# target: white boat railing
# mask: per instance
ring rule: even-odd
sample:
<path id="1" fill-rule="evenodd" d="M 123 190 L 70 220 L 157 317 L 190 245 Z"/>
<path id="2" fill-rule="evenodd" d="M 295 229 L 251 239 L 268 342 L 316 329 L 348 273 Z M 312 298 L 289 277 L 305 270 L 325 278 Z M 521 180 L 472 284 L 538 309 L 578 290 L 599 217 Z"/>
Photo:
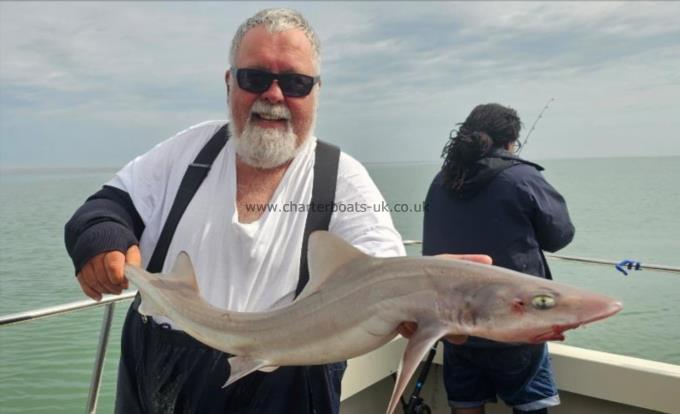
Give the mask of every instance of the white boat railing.
<path id="1" fill-rule="evenodd" d="M 621 265 L 621 262 L 576 256 L 569 256 L 549 253 L 545 253 L 545 257 L 549 258 L 564 261 L 577 262 L 587 264 L 593 264 L 609 266 L 614 266 Z M 640 263 L 636 270 L 650 270 L 674 273 L 680 274 L 680 267 L 655 264 L 646 264 Z M 404 245 L 417 245 L 422 244 L 422 241 L 416 240 L 403 240 Z"/>
<path id="2" fill-rule="evenodd" d="M 95 413 L 98 399 L 104 362 L 116 303 L 132 299 L 138 291 L 131 291 L 116 295 L 106 295 L 99 301 L 89 299 L 11 314 L 0 316 L 0 327 L 22 323 L 48 317 L 61 315 L 67 313 L 101 306 L 105 307 L 99 338 L 86 406 L 86 413 Z M 619 262 L 581 257 L 552 254 L 545 254 L 548 258 L 567 261 L 610 266 L 616 266 Z M 680 274 L 680 267 L 658 265 L 640 264 L 639 269 L 653 270 Z M 414 240 L 403 240 L 404 245 L 420 245 L 422 241 Z"/>

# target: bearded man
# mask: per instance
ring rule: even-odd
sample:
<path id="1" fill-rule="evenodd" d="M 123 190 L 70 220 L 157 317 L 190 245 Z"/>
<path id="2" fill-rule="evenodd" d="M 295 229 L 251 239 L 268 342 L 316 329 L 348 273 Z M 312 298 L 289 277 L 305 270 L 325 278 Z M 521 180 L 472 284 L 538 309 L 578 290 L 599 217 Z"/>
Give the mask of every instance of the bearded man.
<path id="1" fill-rule="evenodd" d="M 231 122 L 209 121 L 186 129 L 125 165 L 101 190 L 89 198 L 66 225 L 65 240 L 83 292 L 98 301 L 104 293 L 118 294 L 128 285 L 123 273 L 125 262 L 146 266 L 151 272 L 169 271 L 179 251 L 187 251 L 194 264 L 201 296 L 212 305 L 226 310 L 248 312 L 263 311 L 290 304 L 307 281 L 306 238 L 312 230 L 327 229 L 368 254 L 383 256 L 404 255 L 403 244 L 387 212 L 372 209 L 384 200 L 365 170 L 356 160 L 313 137 L 320 82 L 320 44 L 314 30 L 298 12 L 282 9 L 261 11 L 241 24 L 231 44 L 230 67 L 225 74 Z M 247 413 L 338 413 L 343 363 L 312 367 L 282 367 L 271 373 L 255 372 L 222 390 L 229 373 L 228 356 L 191 338 L 165 317 L 145 318 L 138 313 L 136 300 L 128 311 L 123 331 L 116 400 L 116 413 L 194 412 Z"/>

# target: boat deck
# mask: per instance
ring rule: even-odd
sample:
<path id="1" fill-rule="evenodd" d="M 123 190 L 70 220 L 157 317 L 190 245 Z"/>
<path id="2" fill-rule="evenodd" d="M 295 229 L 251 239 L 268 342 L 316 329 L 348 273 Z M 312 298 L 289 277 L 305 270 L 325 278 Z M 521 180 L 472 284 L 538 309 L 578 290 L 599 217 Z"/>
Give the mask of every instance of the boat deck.
<path id="1" fill-rule="evenodd" d="M 680 414 L 680 366 L 585 349 L 550 342 L 549 347 L 562 402 L 560 406 L 551 409 L 552 414 L 654 414 L 659 413 Z M 385 411 L 394 383 L 390 374 L 396 370 L 406 341 L 400 338 L 374 352 L 349 361 L 348 369 L 343 381 L 342 414 L 380 413 Z M 421 395 L 432 410 L 433 414 L 450 414 L 442 381 L 441 350 L 436 357 Z M 492 404 L 487 407 L 487 413 L 510 414 L 512 410 L 502 404 Z M 414 386 L 412 381 L 403 398 L 410 396 Z"/>

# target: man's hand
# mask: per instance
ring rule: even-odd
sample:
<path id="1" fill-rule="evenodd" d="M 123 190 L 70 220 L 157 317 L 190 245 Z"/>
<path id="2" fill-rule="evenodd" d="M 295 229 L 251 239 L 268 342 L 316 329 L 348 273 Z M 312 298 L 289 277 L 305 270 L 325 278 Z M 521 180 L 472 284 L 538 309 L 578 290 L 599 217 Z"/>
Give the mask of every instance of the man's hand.
<path id="1" fill-rule="evenodd" d="M 397 328 L 398 333 L 405 338 L 409 338 L 414 335 L 417 330 L 417 323 L 413 322 L 406 321 L 399 324 Z M 458 345 L 463 343 L 467 340 L 468 336 L 466 335 L 448 335 L 443 338 L 450 342 Z"/>
<path id="2" fill-rule="evenodd" d="M 141 254 L 138 246 L 132 245 L 124 256 L 120 251 L 110 251 L 98 254 L 88 261 L 78 274 L 77 278 L 84 293 L 91 298 L 98 301 L 101 300 L 103 293 L 120 294 L 122 290 L 128 288 L 128 282 L 124 275 L 124 267 L 126 263 L 137 265 L 141 265 Z"/>
<path id="3" fill-rule="evenodd" d="M 479 254 L 465 254 L 461 255 L 453 254 L 442 254 L 434 256 L 436 257 L 446 259 L 451 259 L 466 260 L 488 265 L 492 264 L 491 256 Z M 398 325 L 397 330 L 400 335 L 407 339 L 414 335 L 417 329 L 417 323 L 408 321 L 404 321 Z M 445 337 L 445 339 L 455 344 L 463 344 L 467 339 L 467 335 L 449 335 Z"/>
<path id="4" fill-rule="evenodd" d="M 489 265 L 492 264 L 492 259 L 490 256 L 482 254 L 441 254 L 433 257 L 445 259 L 452 259 L 465 260 Z"/>

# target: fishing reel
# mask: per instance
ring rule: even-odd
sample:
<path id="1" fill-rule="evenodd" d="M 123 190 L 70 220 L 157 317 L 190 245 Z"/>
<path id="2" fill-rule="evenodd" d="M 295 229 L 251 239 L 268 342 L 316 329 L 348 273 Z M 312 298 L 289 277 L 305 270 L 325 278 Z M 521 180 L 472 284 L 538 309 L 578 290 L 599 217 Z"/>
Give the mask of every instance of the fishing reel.
<path id="1" fill-rule="evenodd" d="M 423 397 L 417 397 L 413 402 L 408 404 L 405 410 L 405 414 L 431 414 L 432 411 L 428 405 L 424 403 Z"/>

